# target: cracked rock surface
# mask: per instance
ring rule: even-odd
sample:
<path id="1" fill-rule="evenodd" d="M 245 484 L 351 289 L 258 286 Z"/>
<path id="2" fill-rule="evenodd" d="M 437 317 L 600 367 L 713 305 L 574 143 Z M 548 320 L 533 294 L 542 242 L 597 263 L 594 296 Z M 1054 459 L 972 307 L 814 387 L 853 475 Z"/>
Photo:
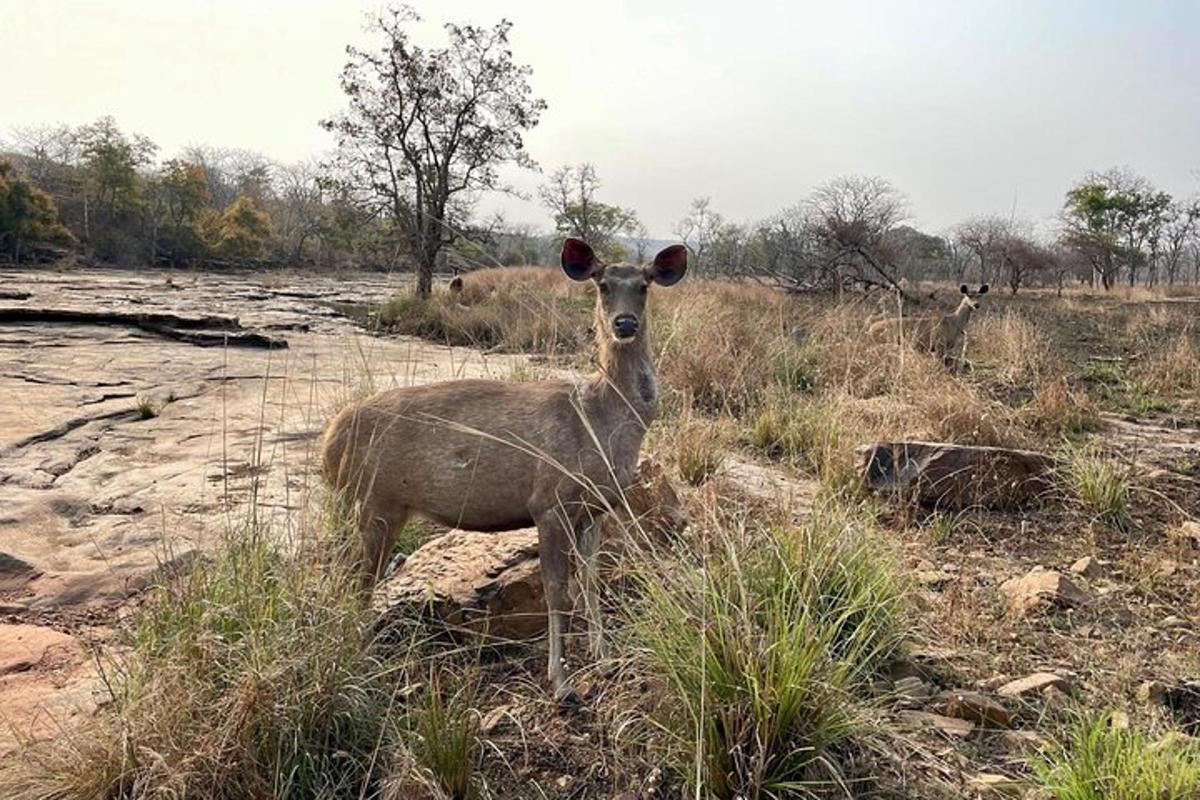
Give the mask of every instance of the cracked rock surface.
<path id="1" fill-rule="evenodd" d="M 0 623 L 18 626 L 23 641 L 58 632 L 74 638 L 110 621 L 113 607 L 144 586 L 156 568 L 187 552 L 212 552 L 226 535 L 238 535 L 253 505 L 259 521 L 299 527 L 311 492 L 320 492 L 318 441 L 324 424 L 339 405 L 368 391 L 463 376 L 507 376 L 518 357 L 487 357 L 406 338 L 370 336 L 333 308 L 337 303 L 378 303 L 402 288 L 401 279 L 383 275 L 185 274 L 148 271 L 75 270 L 64 272 L 0 272 L 7 293 L 0 306 L 237 319 L 244 329 L 286 339 L 287 349 L 201 346 L 134 327 L 0 319 Z M 19 699 L 43 695 L 51 707 L 62 692 L 79 692 L 76 676 L 84 659 L 40 658 L 0 682 L 0 753 L 10 734 L 6 718 L 24 724 L 39 716 Z"/>

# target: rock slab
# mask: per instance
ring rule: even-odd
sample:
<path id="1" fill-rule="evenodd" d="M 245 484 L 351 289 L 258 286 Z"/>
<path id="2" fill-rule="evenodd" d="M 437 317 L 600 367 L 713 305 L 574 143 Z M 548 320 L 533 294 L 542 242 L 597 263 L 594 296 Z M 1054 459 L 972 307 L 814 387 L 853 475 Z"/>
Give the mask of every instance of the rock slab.
<path id="1" fill-rule="evenodd" d="M 1024 576 L 1009 579 L 1002 584 L 1000 588 L 1012 613 L 1023 616 L 1036 611 L 1060 608 L 1071 608 L 1087 604 L 1092 599 L 1088 593 L 1080 589 L 1060 573 L 1037 566 Z"/>
<path id="2" fill-rule="evenodd" d="M 490 640 L 517 640 L 533 638 L 546 631 L 546 607 L 538 561 L 536 529 L 494 534 L 463 531 L 452 531 L 428 541 L 409 556 L 395 573 L 376 588 L 372 604 L 379 615 L 379 630 L 393 628 L 415 618 L 434 618 L 446 624 L 451 632 L 481 634 Z"/>

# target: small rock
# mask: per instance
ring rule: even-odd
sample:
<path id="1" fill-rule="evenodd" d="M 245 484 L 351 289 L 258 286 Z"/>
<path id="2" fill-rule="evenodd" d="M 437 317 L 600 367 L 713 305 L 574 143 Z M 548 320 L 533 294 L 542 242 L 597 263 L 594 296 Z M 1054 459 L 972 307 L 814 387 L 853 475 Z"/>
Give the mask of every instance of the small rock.
<path id="1" fill-rule="evenodd" d="M 1129 716 L 1126 712 L 1118 710 L 1112 712 L 1110 718 L 1110 725 L 1113 730 L 1129 730 L 1131 722 Z"/>
<path id="2" fill-rule="evenodd" d="M 565 790 L 572 784 L 572 776 L 565 774 L 556 779 L 555 784 L 560 790 Z"/>
<path id="3" fill-rule="evenodd" d="M 1193 520 L 1189 520 L 1182 523 L 1170 533 L 1171 537 L 1186 543 L 1194 547 L 1200 548 L 1200 522 Z"/>
<path id="4" fill-rule="evenodd" d="M 909 676 L 896 681 L 893 687 L 893 691 L 899 704 L 906 707 L 914 707 L 922 705 L 930 699 L 934 693 L 933 687 L 926 683 L 916 676 Z"/>
<path id="5" fill-rule="evenodd" d="M 1101 571 L 1100 566 L 1096 559 L 1091 556 L 1086 556 L 1079 559 L 1072 564 L 1070 570 L 1074 574 L 1089 579 L 1098 577 Z"/>
<path id="6" fill-rule="evenodd" d="M 1068 703 L 1069 699 L 1065 692 L 1056 686 L 1051 685 L 1044 688 L 1041 693 L 1044 702 L 1047 706 L 1059 708 L 1063 707 Z"/>
<path id="7" fill-rule="evenodd" d="M 1091 601 L 1091 595 L 1080 589 L 1060 573 L 1038 566 L 1022 577 L 1009 579 L 999 587 L 1006 598 L 1011 613 L 1023 616 L 1036 610 L 1047 608 L 1070 608 L 1086 604 Z"/>
<path id="8" fill-rule="evenodd" d="M 1027 730 L 1006 730 L 999 734 L 1003 742 L 1009 749 L 1021 751 L 1030 750 L 1042 750 L 1050 743 L 1045 737 L 1035 731 Z"/>
<path id="9" fill-rule="evenodd" d="M 511 721 L 511 712 L 509 706 L 503 705 L 494 708 L 487 712 L 481 719 L 479 728 L 480 732 L 486 735 L 494 733 L 502 728 L 506 722 Z"/>
<path id="10" fill-rule="evenodd" d="M 79 646 L 72 636 L 47 627 L 24 624 L 0 624 L 0 676 L 32 669 L 40 664 L 54 651 L 79 652 Z"/>
<path id="11" fill-rule="evenodd" d="M 998 729 L 1009 728 L 1012 720 L 1010 712 L 1000 703 L 985 695 L 976 692 L 964 691 L 952 691 L 944 694 L 941 710 L 946 716 L 970 721 L 985 728 Z"/>
<path id="12" fill-rule="evenodd" d="M 1050 686 L 1060 690 L 1066 690 L 1070 688 L 1068 679 L 1058 674 L 1047 672 L 1037 672 L 1023 678 L 1011 681 L 999 687 L 998 694 L 1005 697 L 1024 697 L 1034 694 L 1040 693 Z"/>
<path id="13" fill-rule="evenodd" d="M 1165 702 L 1167 687 L 1159 681 L 1153 680 L 1148 680 L 1140 684 L 1137 691 L 1137 701 L 1147 704 L 1159 705 Z"/>
<path id="14" fill-rule="evenodd" d="M 898 718 L 914 726 L 928 729 L 932 728 L 954 738 L 966 738 L 973 732 L 975 725 L 967 720 L 948 717 L 930 712 L 909 710 L 900 712 Z"/>
<path id="15" fill-rule="evenodd" d="M 1008 684 L 1011 680 L 1010 676 L 1001 674 L 976 681 L 974 685 L 979 690 L 985 692 L 994 692 L 1000 687 Z"/>
<path id="16" fill-rule="evenodd" d="M 0 591 L 9 592 L 21 589 L 28 583 L 41 575 L 40 571 L 24 560 L 4 552 L 0 552 Z"/>
<path id="17" fill-rule="evenodd" d="M 916 573 L 917 584 L 931 588 L 939 588 L 954 580 L 956 576 L 947 572 L 935 570 L 927 571 L 923 570 Z"/>
<path id="18" fill-rule="evenodd" d="M 990 773 L 980 773 L 967 780 L 967 788 L 973 791 L 979 798 L 1020 797 L 1027 785 L 1024 781 L 999 774 Z"/>

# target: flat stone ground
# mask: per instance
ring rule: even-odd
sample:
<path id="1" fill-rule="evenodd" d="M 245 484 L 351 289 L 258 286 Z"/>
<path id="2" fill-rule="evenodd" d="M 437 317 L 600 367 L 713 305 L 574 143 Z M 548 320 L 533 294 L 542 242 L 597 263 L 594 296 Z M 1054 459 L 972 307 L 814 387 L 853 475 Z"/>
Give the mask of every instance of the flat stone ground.
<path id="1" fill-rule="evenodd" d="M 47 735 L 79 707 L 84 710 L 97 699 L 80 685 L 94 671 L 86 654 L 87 638 L 111 619 L 113 609 L 163 563 L 213 547 L 244 524 L 250 509 L 291 531 L 302 532 L 309 493 L 319 486 L 318 437 L 333 411 L 350 398 L 375 390 L 456 377 L 509 375 L 517 358 L 437 346 L 411 338 L 370 336 L 335 309 L 335 304 L 380 302 L 403 287 L 403 278 L 378 274 L 186 273 L 153 271 L 73 270 L 65 271 L 0 271 L 5 296 L 30 295 L 25 300 L 0 299 L 0 307 L 234 316 L 247 328 L 287 339 L 287 350 L 201 347 L 129 327 L 0 322 L 0 756 L 22 735 Z M 156 414 L 144 419 L 138 405 L 151 407 Z"/>

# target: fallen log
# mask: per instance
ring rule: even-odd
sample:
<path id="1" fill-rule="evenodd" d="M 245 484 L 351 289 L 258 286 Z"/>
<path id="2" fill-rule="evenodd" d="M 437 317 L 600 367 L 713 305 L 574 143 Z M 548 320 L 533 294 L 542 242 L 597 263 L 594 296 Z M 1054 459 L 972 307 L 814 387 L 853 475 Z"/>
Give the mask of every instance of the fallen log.
<path id="1" fill-rule="evenodd" d="M 244 329 L 236 318 L 220 316 L 187 317 L 172 313 L 153 312 L 91 311 L 86 310 L 4 307 L 0 309 L 0 324 L 27 323 L 68 324 L 131 327 L 160 336 L 199 346 L 222 346 L 282 349 L 288 346 L 285 339 Z"/>

